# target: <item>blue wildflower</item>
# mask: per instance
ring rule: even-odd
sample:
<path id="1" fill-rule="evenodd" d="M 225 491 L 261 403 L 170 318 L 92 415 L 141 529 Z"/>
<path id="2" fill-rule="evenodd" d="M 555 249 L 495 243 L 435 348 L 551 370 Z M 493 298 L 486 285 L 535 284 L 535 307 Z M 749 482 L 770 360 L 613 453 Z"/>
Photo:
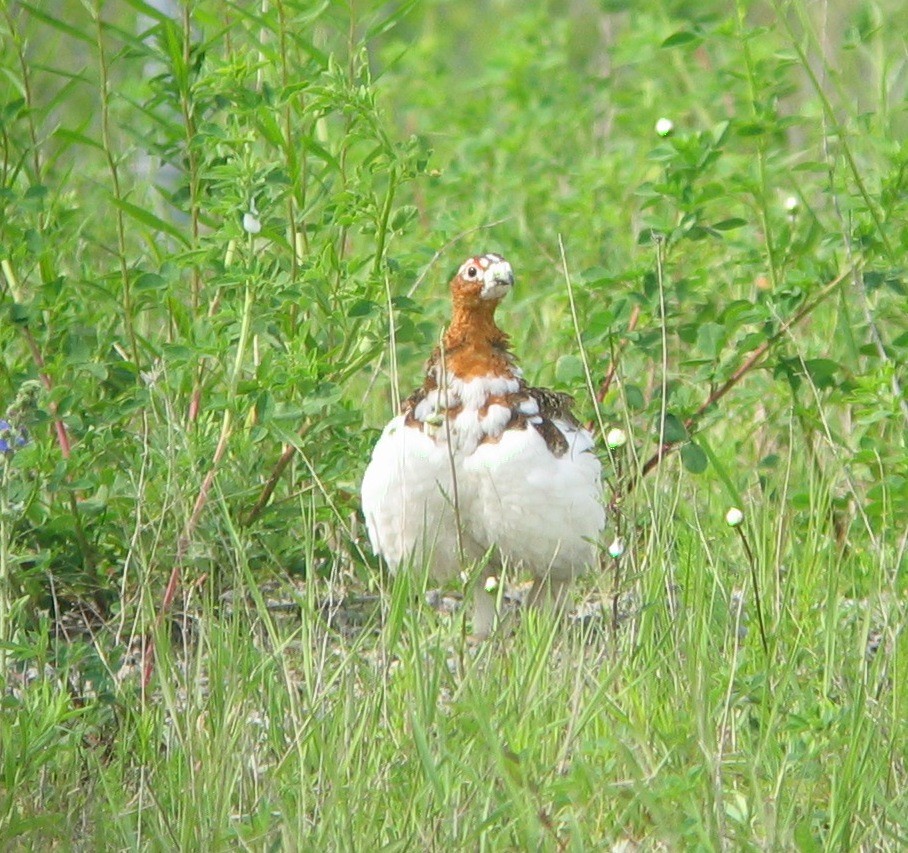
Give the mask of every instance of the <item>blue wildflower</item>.
<path id="1" fill-rule="evenodd" d="M 23 429 L 15 429 L 6 419 L 0 419 L 0 454 L 12 454 L 17 449 L 23 446 L 27 443 L 27 432 Z"/>

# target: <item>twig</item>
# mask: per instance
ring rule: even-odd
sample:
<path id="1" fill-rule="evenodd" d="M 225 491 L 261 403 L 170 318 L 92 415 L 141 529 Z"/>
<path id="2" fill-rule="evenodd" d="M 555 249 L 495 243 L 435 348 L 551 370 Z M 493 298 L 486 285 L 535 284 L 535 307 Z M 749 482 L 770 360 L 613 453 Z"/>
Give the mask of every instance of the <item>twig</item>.
<path id="1" fill-rule="evenodd" d="M 31 330 L 27 324 L 21 323 L 19 327 L 30 352 L 41 382 L 49 395 L 54 387 L 52 379 L 46 370 L 46 365 L 43 355 Z M 68 493 L 68 501 L 73 520 L 74 532 L 85 567 L 91 566 L 91 549 L 83 527 L 76 495 L 71 489 Z M 55 433 L 62 458 L 67 461 L 71 457 L 72 447 L 65 423 L 59 416 L 56 402 L 51 399 L 47 404 L 53 420 Z M 8 259 L 4 259 L 0 263 L 12 298 L 17 304 L 23 302 L 14 270 Z M 68 474 L 65 481 L 69 482 Z"/>
<path id="2" fill-rule="evenodd" d="M 617 369 L 620 358 L 628 344 L 628 339 L 623 337 L 613 355 L 605 376 L 599 386 L 596 397 L 597 402 L 601 404 L 605 398 L 617 372 Z M 632 311 L 627 326 L 626 333 L 633 332 L 636 328 L 640 314 L 640 309 L 638 305 L 635 305 Z"/>
<path id="3" fill-rule="evenodd" d="M 267 505 L 284 471 L 296 452 L 296 448 L 292 445 L 286 445 L 280 457 L 254 506 L 250 509 L 245 519 L 245 525 L 249 526 L 256 520 Z M 302 437 L 305 433 L 305 428 L 299 432 Z"/>

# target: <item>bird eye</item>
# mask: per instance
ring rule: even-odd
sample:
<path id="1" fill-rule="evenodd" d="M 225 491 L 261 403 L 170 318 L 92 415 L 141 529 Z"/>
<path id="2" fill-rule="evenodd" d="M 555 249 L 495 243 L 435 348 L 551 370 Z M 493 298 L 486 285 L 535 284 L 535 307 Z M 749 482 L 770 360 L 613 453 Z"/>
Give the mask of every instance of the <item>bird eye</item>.
<path id="1" fill-rule="evenodd" d="M 474 266 L 470 266 L 466 272 L 466 279 L 475 279 L 478 274 L 478 269 Z"/>

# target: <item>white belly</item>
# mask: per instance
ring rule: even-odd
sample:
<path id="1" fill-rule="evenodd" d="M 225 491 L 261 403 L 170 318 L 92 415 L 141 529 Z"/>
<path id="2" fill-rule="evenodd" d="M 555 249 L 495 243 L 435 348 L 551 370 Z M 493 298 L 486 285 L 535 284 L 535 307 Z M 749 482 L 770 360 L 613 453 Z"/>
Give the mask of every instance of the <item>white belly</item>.
<path id="1" fill-rule="evenodd" d="M 551 453 L 535 427 L 503 430 L 497 440 L 477 444 L 452 433 L 453 465 L 442 425 L 433 437 L 418 429 L 405 426 L 403 415 L 389 422 L 375 448 L 362 485 L 363 508 L 373 549 L 384 556 L 392 570 L 410 560 L 414 566 L 427 566 L 438 580 L 450 579 L 461 570 L 454 506 L 455 484 L 465 559 L 474 561 L 492 547 L 512 565 L 521 565 L 539 577 L 573 578 L 596 561 L 595 541 L 605 522 L 601 498 L 600 462 L 591 451 L 593 441 L 587 432 L 556 422 L 569 441 L 569 451 L 558 457 Z"/>
<path id="2" fill-rule="evenodd" d="M 569 450 L 559 457 L 549 450 L 540 434 L 532 427 L 505 431 L 498 442 L 480 445 L 463 463 L 471 495 L 468 523 L 478 532 L 480 541 L 496 545 L 502 557 L 513 565 L 521 565 L 538 577 L 572 578 L 596 562 L 596 541 L 604 525 L 605 515 L 601 500 L 601 465 L 591 450 L 593 441 L 588 433 L 564 423 L 555 422 L 569 441 Z"/>
<path id="3" fill-rule="evenodd" d="M 393 572 L 403 563 L 412 562 L 414 567 L 428 566 L 436 579 L 446 580 L 456 575 L 461 567 L 454 507 L 455 495 L 451 459 L 445 442 L 437 440 L 419 430 L 405 426 L 403 416 L 398 416 L 387 425 L 375 447 L 362 484 L 362 505 L 373 550 L 384 557 Z M 471 550 L 465 557 L 472 560 L 481 555 L 473 542 L 467 540 L 464 545 Z M 458 506 L 462 504 L 458 481 Z"/>

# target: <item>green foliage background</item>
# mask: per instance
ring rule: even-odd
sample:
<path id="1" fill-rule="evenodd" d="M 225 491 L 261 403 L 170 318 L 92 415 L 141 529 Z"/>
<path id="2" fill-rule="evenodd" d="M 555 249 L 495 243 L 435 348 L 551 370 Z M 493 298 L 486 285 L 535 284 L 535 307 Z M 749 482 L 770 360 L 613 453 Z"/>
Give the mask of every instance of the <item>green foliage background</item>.
<path id="1" fill-rule="evenodd" d="M 32 441 L 2 462 L 5 642 L 76 605 L 150 626 L 175 563 L 219 591 L 290 573 L 355 588 L 372 587 L 379 575 L 356 518 L 358 482 L 378 429 L 417 378 L 447 314 L 445 280 L 464 256 L 498 250 L 514 263 L 519 286 L 500 314 L 529 378 L 574 393 L 585 418 L 629 431 L 632 451 L 608 462 L 607 498 L 622 493 L 663 439 L 680 446 L 628 499 L 613 524 L 639 554 L 619 586 L 652 600 L 672 584 L 650 557 L 684 561 L 707 518 L 719 532 L 728 505 L 746 509 L 775 625 L 800 619 L 815 597 L 904 600 L 908 503 L 905 288 L 908 194 L 906 8 L 899 2 L 818 5 L 801 3 L 575 2 L 192 2 L 166 14 L 141 1 L 5 3 L 0 17 L 0 301 L 0 409 L 11 406 L 27 381 L 43 382 L 37 407 L 17 415 Z M 756 349 L 840 275 L 840 284 L 717 404 L 699 410 Z M 842 840 L 810 816 L 777 838 Z M 297 448 L 266 508 L 255 507 L 287 444 Z M 594 396 L 611 365 L 617 372 L 600 405 Z M 663 116 L 674 124 L 669 136 L 653 130 Z"/>

